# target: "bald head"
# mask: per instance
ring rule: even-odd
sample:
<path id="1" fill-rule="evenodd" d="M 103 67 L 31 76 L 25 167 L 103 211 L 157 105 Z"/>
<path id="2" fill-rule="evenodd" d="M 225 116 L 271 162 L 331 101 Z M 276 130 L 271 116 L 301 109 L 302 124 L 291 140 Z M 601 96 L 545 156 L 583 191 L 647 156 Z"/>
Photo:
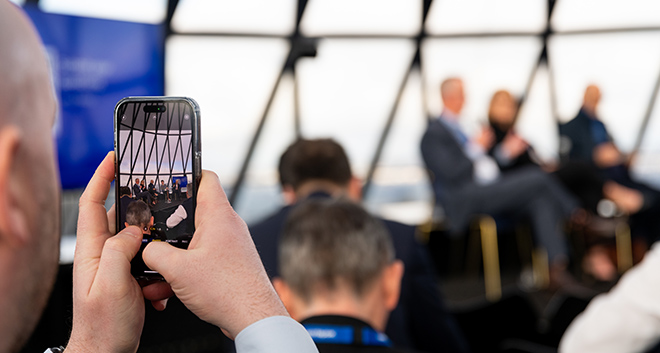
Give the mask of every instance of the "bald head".
<path id="1" fill-rule="evenodd" d="M 36 325 L 50 293 L 58 266 L 60 223 L 59 182 L 55 165 L 52 129 L 56 106 L 48 66 L 43 47 L 32 25 L 21 9 L 6 0 L 0 1 L 0 214 L 10 217 L 0 217 L 0 321 L 0 352 L 15 352 L 19 350 Z"/>
<path id="2" fill-rule="evenodd" d="M 598 86 L 592 84 L 587 87 L 584 94 L 583 108 L 593 115 L 595 115 L 601 96 L 600 90 Z"/>
<path id="3" fill-rule="evenodd" d="M 28 124 L 33 126 L 39 123 L 33 119 L 25 119 L 21 116 L 22 112 L 33 109 L 37 98 L 45 104 L 38 104 L 49 110 L 52 118 L 54 111 L 54 101 L 49 68 L 41 42 L 28 18 L 19 8 L 5 0 L 0 3 L 0 126 L 9 123 L 20 124 L 24 127 L 29 128 Z"/>
<path id="4" fill-rule="evenodd" d="M 441 95 L 444 106 L 444 108 L 450 111 L 454 114 L 459 115 L 462 109 L 464 102 L 464 97 L 463 84 L 462 80 L 458 78 L 453 77 L 447 79 L 443 81 L 440 87 Z"/>

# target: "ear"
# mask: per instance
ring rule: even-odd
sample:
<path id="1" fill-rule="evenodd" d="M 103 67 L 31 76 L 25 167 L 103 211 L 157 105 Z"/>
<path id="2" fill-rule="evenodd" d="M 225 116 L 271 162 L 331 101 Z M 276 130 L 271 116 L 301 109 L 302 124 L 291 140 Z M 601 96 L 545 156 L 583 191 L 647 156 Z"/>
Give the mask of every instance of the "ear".
<path id="1" fill-rule="evenodd" d="M 272 281 L 274 288 L 288 312 L 293 319 L 298 320 L 297 316 L 297 312 L 295 302 L 295 296 L 290 287 L 280 278 L 276 277 Z"/>
<path id="2" fill-rule="evenodd" d="M 125 226 L 126 228 L 130 226 L 129 225 L 126 221 L 125 223 Z"/>
<path id="3" fill-rule="evenodd" d="M 360 202 L 362 199 L 362 183 L 360 179 L 354 176 L 350 179 L 348 186 L 347 194 L 350 199 L 356 202 Z"/>
<path id="4" fill-rule="evenodd" d="M 13 126 L 8 126 L 0 129 L 0 241 L 12 244 L 20 244 L 28 241 L 29 235 L 28 226 L 29 218 L 25 212 L 21 207 L 19 200 L 25 197 L 30 197 L 26 190 L 21 190 L 21 186 L 12 172 L 17 171 L 18 157 L 18 150 L 22 140 L 21 133 L 19 129 Z"/>
<path id="5" fill-rule="evenodd" d="M 291 205 L 295 203 L 296 203 L 297 199 L 293 186 L 287 184 L 282 186 L 282 196 L 286 205 Z"/>
<path id="6" fill-rule="evenodd" d="M 404 266 L 403 262 L 399 260 L 395 260 L 392 264 L 388 265 L 383 271 L 382 282 L 384 297 L 384 302 L 388 311 L 392 311 L 398 304 L 400 294 L 401 282 L 404 270 Z"/>

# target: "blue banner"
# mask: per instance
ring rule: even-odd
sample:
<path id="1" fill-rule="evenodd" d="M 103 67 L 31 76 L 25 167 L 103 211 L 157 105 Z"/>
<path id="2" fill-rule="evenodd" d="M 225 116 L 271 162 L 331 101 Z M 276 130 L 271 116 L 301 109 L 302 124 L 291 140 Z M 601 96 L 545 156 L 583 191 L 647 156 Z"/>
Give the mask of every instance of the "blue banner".
<path id="1" fill-rule="evenodd" d="M 35 8 L 26 7 L 25 10 L 34 23 L 45 45 L 52 66 L 54 83 L 59 102 L 59 111 L 55 131 L 62 188 L 67 189 L 84 187 L 100 162 L 109 151 L 113 150 L 113 112 L 115 104 L 122 98 L 127 96 L 164 95 L 163 63 L 164 49 L 164 26 L 44 13 Z"/>

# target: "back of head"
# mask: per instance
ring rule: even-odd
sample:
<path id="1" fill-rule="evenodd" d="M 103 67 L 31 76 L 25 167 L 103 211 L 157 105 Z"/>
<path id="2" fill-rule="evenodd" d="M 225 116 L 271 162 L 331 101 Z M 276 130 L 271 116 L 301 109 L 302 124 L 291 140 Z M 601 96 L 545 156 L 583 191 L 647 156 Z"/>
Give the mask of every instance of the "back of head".
<path id="1" fill-rule="evenodd" d="M 119 190 L 120 197 L 127 196 L 131 196 L 131 190 L 129 187 L 125 186 L 121 186 Z"/>
<path id="2" fill-rule="evenodd" d="M 49 67 L 41 41 L 26 15 L 12 3 L 2 0 L 0 4 L 0 160 L 4 161 L 0 167 L 0 178 L 5 188 L 0 192 L 0 213 L 13 215 L 0 222 L 0 319 L 0 352 L 16 352 L 31 333 L 45 305 L 56 275 L 59 250 L 59 192 L 60 188 L 54 157 L 55 153 L 52 130 L 56 109 L 56 105 Z"/>
<path id="3" fill-rule="evenodd" d="M 341 199 L 311 199 L 302 203 L 292 211 L 286 223 L 280 243 L 279 254 L 281 275 L 284 282 L 303 300 L 309 302 L 319 293 L 333 292 L 340 287 L 349 289 L 358 297 L 362 296 L 379 277 L 384 269 L 394 260 L 394 250 L 388 233 L 381 222 L 372 216 L 357 204 Z"/>
<path id="4" fill-rule="evenodd" d="M 133 226 L 137 226 L 143 229 L 150 225 L 149 224 L 151 219 L 151 213 L 149 207 L 145 202 L 141 200 L 137 200 L 137 201 L 130 203 L 127 208 L 126 215 L 126 224 Z"/>
<path id="5" fill-rule="evenodd" d="M 337 142 L 332 139 L 319 139 L 313 140 L 299 139 L 288 147 L 280 159 L 279 166 L 280 181 L 283 186 L 291 186 L 296 191 L 303 183 L 313 180 L 329 182 L 339 186 L 346 186 L 350 182 L 352 175 L 349 160 L 343 148 Z"/>

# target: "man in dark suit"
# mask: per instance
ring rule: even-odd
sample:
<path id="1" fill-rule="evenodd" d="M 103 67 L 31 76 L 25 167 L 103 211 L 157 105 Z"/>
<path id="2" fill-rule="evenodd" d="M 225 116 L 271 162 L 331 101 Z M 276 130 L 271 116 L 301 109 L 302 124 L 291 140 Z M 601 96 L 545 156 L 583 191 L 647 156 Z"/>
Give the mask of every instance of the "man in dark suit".
<path id="1" fill-rule="evenodd" d="M 597 111 L 601 96 L 600 89 L 595 85 L 589 85 L 586 89 L 584 94 L 583 105 L 575 118 L 560 126 L 560 131 L 563 157 L 567 160 L 591 164 L 600 170 L 603 178 L 617 183 L 631 190 L 624 199 L 627 203 L 623 205 L 616 204 L 630 215 L 631 227 L 634 234 L 643 235 L 650 242 L 654 242 L 657 238 L 660 231 L 660 223 L 657 216 L 660 212 L 660 195 L 659 191 L 633 179 L 630 175 L 628 166 L 631 160 L 618 149 L 603 122 L 598 119 Z"/>
<path id="2" fill-rule="evenodd" d="M 423 158 L 428 169 L 432 175 L 436 204 L 444 210 L 452 234 L 458 234 L 467 226 L 471 216 L 479 214 L 524 216 L 530 220 L 537 243 L 547 251 L 551 266 L 551 281 L 557 284 L 566 278 L 567 251 L 562 229 L 562 222 L 569 218 L 577 208 L 577 202 L 553 179 L 538 168 L 523 168 L 503 174 L 495 162 L 487 153 L 493 141 L 493 134 L 487 127 L 471 139 L 462 131 L 459 120 L 464 101 L 463 83 L 459 78 L 449 78 L 440 85 L 444 109 L 440 117 L 431 121 L 422 139 L 421 148 Z M 495 155 L 505 159 L 509 152 L 504 149 L 496 151 Z"/>
<path id="3" fill-rule="evenodd" d="M 453 318 L 448 312 L 441 299 L 434 273 L 426 250 L 415 239 L 415 228 L 396 222 L 384 221 L 394 244 L 397 259 L 402 260 L 405 266 L 401 295 L 398 305 L 391 314 L 385 332 L 396 345 L 425 351 L 462 352 L 467 351 L 467 345 Z M 321 198 L 348 197 L 358 202 L 361 197 L 361 188 L 360 181 L 353 177 L 347 155 L 341 146 L 329 138 L 320 140 L 299 140 L 287 148 L 279 163 L 280 179 L 284 198 L 288 205 L 259 223 L 249 228 L 269 277 L 274 278 L 280 275 L 278 264 L 278 246 L 281 232 L 287 217 L 297 202 L 311 198 Z"/>
<path id="4" fill-rule="evenodd" d="M 383 333 L 389 313 L 397 304 L 403 272 L 403 263 L 395 258 L 391 237 L 381 221 L 370 215 L 363 208 L 347 199 L 317 198 L 303 201 L 288 217 L 279 246 L 281 278 L 276 278 L 273 283 L 284 304 L 292 317 L 303 324 L 316 343 L 320 353 L 358 353 L 401 352 L 393 348 L 389 338 Z"/>
<path id="5" fill-rule="evenodd" d="M 147 189 L 148 191 L 151 195 L 154 200 L 155 200 L 159 199 L 157 198 L 158 194 L 156 190 L 156 185 L 153 179 L 152 179 L 148 185 Z"/>
<path id="6" fill-rule="evenodd" d="M 140 186 L 140 179 L 136 177 L 135 182 L 132 188 L 133 192 L 133 197 L 137 199 L 139 194 L 142 192 Z"/>

